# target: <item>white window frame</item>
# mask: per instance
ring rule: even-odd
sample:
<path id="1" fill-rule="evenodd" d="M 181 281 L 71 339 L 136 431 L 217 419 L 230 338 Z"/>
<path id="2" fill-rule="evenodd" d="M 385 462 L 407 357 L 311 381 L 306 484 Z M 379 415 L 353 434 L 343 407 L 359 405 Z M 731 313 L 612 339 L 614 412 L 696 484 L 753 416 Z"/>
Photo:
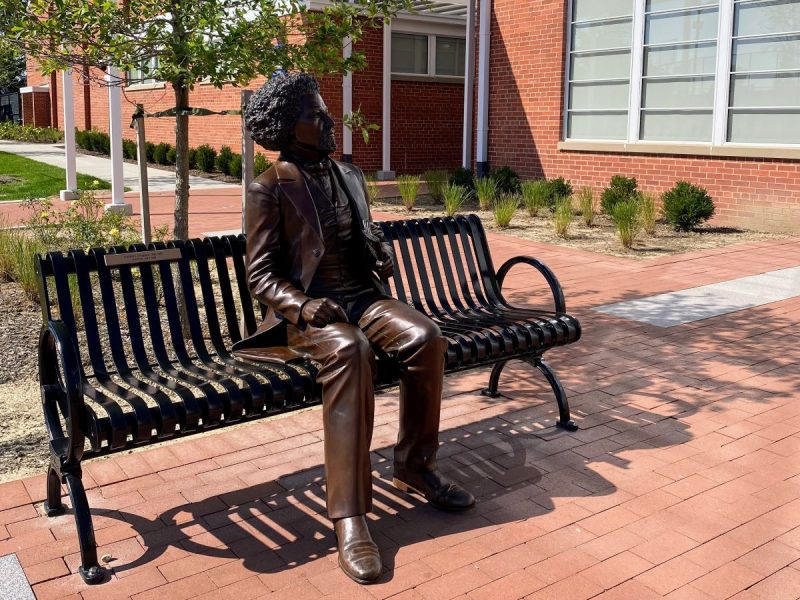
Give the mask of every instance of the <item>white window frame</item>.
<path id="1" fill-rule="evenodd" d="M 164 82 L 155 78 L 152 72 L 145 78 L 139 79 L 130 79 L 131 71 L 126 71 L 125 76 L 126 80 L 125 87 L 132 90 L 143 89 L 151 89 L 164 87 Z M 156 67 L 158 58 L 157 56 L 153 56 L 147 59 L 153 71 Z"/>
<path id="2" fill-rule="evenodd" d="M 568 0 L 566 4 L 565 27 L 565 56 L 562 86 L 563 96 L 561 141 L 557 147 L 567 150 L 618 151 L 631 152 L 718 155 L 779 157 L 800 158 L 800 144 L 746 143 L 727 141 L 729 117 L 729 104 L 735 0 L 719 0 L 716 66 L 715 70 L 714 101 L 712 109 L 712 133 L 710 142 L 658 142 L 641 140 L 640 136 L 646 0 L 634 0 L 629 86 L 628 127 L 626 141 L 612 140 L 567 138 L 570 98 L 570 81 L 574 0 Z M 738 4 L 745 4 L 761 0 L 739 0 Z"/>
<path id="3" fill-rule="evenodd" d="M 443 75 L 436 73 L 436 37 L 442 37 L 460 39 L 465 40 L 463 36 L 455 35 L 451 33 L 429 33 L 411 29 L 400 29 L 392 26 L 392 36 L 396 33 L 423 37 L 427 36 L 427 72 L 423 74 L 421 73 L 407 73 L 390 71 L 393 77 L 407 77 L 425 79 L 443 79 L 455 81 L 463 81 L 464 75 Z"/>

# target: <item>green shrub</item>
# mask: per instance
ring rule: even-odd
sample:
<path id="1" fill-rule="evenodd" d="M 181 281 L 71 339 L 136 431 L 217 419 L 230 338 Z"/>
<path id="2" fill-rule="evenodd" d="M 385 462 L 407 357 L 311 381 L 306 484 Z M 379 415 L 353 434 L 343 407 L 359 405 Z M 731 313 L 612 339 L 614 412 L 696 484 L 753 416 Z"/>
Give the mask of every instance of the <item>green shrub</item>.
<path id="1" fill-rule="evenodd" d="M 449 178 L 449 183 L 462 186 L 469 191 L 474 191 L 473 175 L 472 171 L 463 167 L 458 167 Z"/>
<path id="2" fill-rule="evenodd" d="M 76 130 L 75 134 L 75 138 L 76 146 L 83 149 L 88 149 L 87 138 L 88 131 L 80 131 Z"/>
<path id="3" fill-rule="evenodd" d="M 573 193 L 573 189 L 570 181 L 566 180 L 562 177 L 546 180 L 548 189 L 548 207 L 555 210 L 555 206 L 558 199 L 571 197 Z"/>
<path id="4" fill-rule="evenodd" d="M 467 196 L 467 190 L 462 186 L 447 184 L 443 190 L 443 200 L 445 211 L 448 216 L 453 216 L 458 212 L 465 201 Z"/>
<path id="5" fill-rule="evenodd" d="M 657 213 L 656 206 L 656 200 L 653 194 L 646 193 L 641 195 L 640 206 L 640 216 L 645 233 L 651 236 L 655 234 L 656 230 Z"/>
<path id="6" fill-rule="evenodd" d="M 396 180 L 399 192 L 406 210 L 411 211 L 414 209 L 420 181 L 418 178 L 410 175 L 400 175 Z"/>
<path id="7" fill-rule="evenodd" d="M 628 178 L 621 175 L 616 175 L 611 178 L 610 185 L 604 189 L 601 195 L 601 207 L 603 212 L 608 215 L 613 215 L 613 209 L 616 204 L 620 202 L 632 200 L 638 200 L 637 182 L 635 178 Z"/>
<path id="8" fill-rule="evenodd" d="M 233 153 L 231 158 L 229 162 L 229 175 L 238 179 L 241 180 L 242 174 L 242 158 L 241 154 Z"/>
<path id="9" fill-rule="evenodd" d="M 157 144 L 154 150 L 153 157 L 155 162 L 161 165 L 168 165 L 167 154 L 170 149 L 170 144 L 162 142 L 162 143 Z"/>
<path id="10" fill-rule="evenodd" d="M 264 155 L 260 154 L 255 154 L 254 159 L 254 177 L 259 175 L 268 169 L 271 165 L 270 161 Z"/>
<path id="11" fill-rule="evenodd" d="M 215 150 L 209 144 L 203 144 L 196 149 L 196 158 L 197 168 L 206 172 L 210 172 L 214 170 L 217 154 Z"/>
<path id="12" fill-rule="evenodd" d="M 167 164 L 175 165 L 177 161 L 177 150 L 174 146 L 170 146 L 166 154 Z"/>
<path id="13" fill-rule="evenodd" d="M 619 201 L 614 205 L 611 217 L 617 229 L 623 247 L 627 248 L 631 248 L 642 227 L 640 201 L 635 198 Z"/>
<path id="14" fill-rule="evenodd" d="M 689 231 L 712 217 L 715 212 L 715 207 L 712 199 L 705 188 L 699 187 L 684 181 L 679 181 L 672 189 L 664 193 L 662 197 L 663 211 L 666 220 L 677 230 Z"/>
<path id="15" fill-rule="evenodd" d="M 555 234 L 559 237 L 566 238 L 568 234 L 573 218 L 571 197 L 561 197 L 556 200 L 553 215 L 553 222 Z"/>
<path id="16" fill-rule="evenodd" d="M 0 139 L 36 143 L 56 143 L 63 140 L 63 132 L 57 129 L 51 128 L 41 128 L 28 125 L 22 125 L 10 122 L 0 122 Z"/>
<path id="17" fill-rule="evenodd" d="M 365 179 L 367 190 L 368 201 L 370 205 L 374 204 L 377 200 L 379 195 L 379 187 L 376 180 L 374 175 L 365 175 Z"/>
<path id="18" fill-rule="evenodd" d="M 493 207 L 493 215 L 497 226 L 501 228 L 508 228 L 519 204 L 519 197 L 514 194 L 500 194 L 496 199 Z"/>
<path id="19" fill-rule="evenodd" d="M 543 208 L 548 205 L 549 193 L 550 187 L 546 179 L 540 179 L 539 180 L 527 181 L 522 182 L 521 187 L 523 202 L 528 212 L 531 217 L 536 217 Z"/>
<path id="20" fill-rule="evenodd" d="M 231 148 L 224 144 L 216 157 L 215 164 L 216 169 L 222 173 L 229 175 L 230 167 L 230 162 L 233 155 Z"/>
<path id="21" fill-rule="evenodd" d="M 42 242 L 20 228 L 5 228 L 0 230 L 0 280 L 18 282 L 27 297 L 33 301 L 38 301 L 38 289 L 35 270 L 35 256 L 48 250 Z"/>
<path id="22" fill-rule="evenodd" d="M 197 169 L 197 152 L 195 148 L 190 148 L 188 151 L 188 157 L 189 169 Z"/>
<path id="23" fill-rule="evenodd" d="M 576 199 L 579 212 L 582 218 L 583 223 L 588 227 L 593 225 L 595 214 L 594 194 L 591 187 L 582 187 L 576 195 Z"/>
<path id="24" fill-rule="evenodd" d="M 444 170 L 429 170 L 424 172 L 422 176 L 427 185 L 428 192 L 435 202 L 442 203 L 444 200 L 443 191 L 448 182 L 448 173 Z"/>
<path id="25" fill-rule="evenodd" d="M 148 163 L 152 163 L 156 161 L 154 161 L 154 154 L 156 146 L 150 142 L 145 142 L 145 150 L 146 158 Z"/>
<path id="26" fill-rule="evenodd" d="M 476 178 L 474 180 L 474 188 L 481 210 L 487 210 L 492 206 L 498 193 L 498 185 L 496 180 L 491 177 Z"/>
<path id="27" fill-rule="evenodd" d="M 135 160 L 137 157 L 137 148 L 136 144 L 133 140 L 123 139 L 122 143 L 123 151 L 123 156 L 127 159 Z"/>
<path id="28" fill-rule="evenodd" d="M 490 177 L 496 181 L 498 193 L 517 194 L 520 190 L 520 181 L 518 176 L 514 170 L 509 167 L 505 166 L 494 170 L 490 173 Z"/>

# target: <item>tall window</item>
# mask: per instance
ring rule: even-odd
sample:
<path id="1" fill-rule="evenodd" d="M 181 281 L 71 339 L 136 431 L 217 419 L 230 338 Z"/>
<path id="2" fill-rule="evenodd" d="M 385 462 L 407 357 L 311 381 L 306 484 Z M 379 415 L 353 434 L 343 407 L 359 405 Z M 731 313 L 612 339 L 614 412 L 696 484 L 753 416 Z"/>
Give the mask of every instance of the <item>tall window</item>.
<path id="1" fill-rule="evenodd" d="M 564 137 L 571 139 L 649 142 L 723 144 L 800 145 L 800 0 L 571 0 L 570 45 Z"/>
<path id="2" fill-rule="evenodd" d="M 464 73 L 466 39 L 436 35 L 392 32 L 391 69 L 393 74 L 404 74 L 453 77 L 463 77 Z"/>

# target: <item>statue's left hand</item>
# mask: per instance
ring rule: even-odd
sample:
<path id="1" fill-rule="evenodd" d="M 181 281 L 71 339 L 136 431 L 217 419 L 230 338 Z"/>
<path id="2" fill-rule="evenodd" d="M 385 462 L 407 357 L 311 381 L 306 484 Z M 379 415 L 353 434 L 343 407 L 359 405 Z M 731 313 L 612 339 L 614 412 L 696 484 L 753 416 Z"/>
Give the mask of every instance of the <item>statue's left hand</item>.
<path id="1" fill-rule="evenodd" d="M 375 270 L 381 280 L 388 280 L 394 273 L 394 261 L 393 257 L 389 254 L 384 254 L 384 260 L 377 262 L 375 266 Z"/>

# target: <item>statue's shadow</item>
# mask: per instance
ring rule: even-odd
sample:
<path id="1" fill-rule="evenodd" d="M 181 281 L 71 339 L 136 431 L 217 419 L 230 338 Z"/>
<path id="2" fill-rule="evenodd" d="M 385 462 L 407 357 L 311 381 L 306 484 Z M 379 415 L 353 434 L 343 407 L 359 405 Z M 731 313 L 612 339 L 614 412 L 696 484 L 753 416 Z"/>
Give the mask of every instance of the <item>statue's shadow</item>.
<path id="1" fill-rule="evenodd" d="M 441 470 L 471 491 L 479 501 L 476 508 L 465 513 L 448 513 L 431 508 L 422 500 L 402 493 L 391 485 L 391 446 L 373 452 L 373 511 L 370 516 L 370 529 L 381 550 L 385 569 L 384 580 L 391 578 L 399 551 L 420 542 L 433 541 L 442 536 L 463 534 L 464 539 L 504 523 L 525 520 L 542 523 L 545 531 L 562 526 L 546 519 L 555 508 L 577 497 L 600 496 L 616 493 L 617 488 L 597 471 L 598 465 L 625 469 L 630 461 L 618 455 L 682 443 L 692 438 L 680 421 L 644 410 L 634 414 L 624 411 L 601 426 L 619 429 L 619 434 L 631 433 L 632 442 L 615 451 L 585 457 L 579 453 L 591 439 L 591 429 L 571 434 L 545 425 L 537 406 L 530 417 L 525 410 L 480 421 L 441 432 L 442 447 L 439 461 Z M 291 569 L 336 552 L 336 541 L 325 511 L 322 465 L 282 477 L 279 482 L 286 490 L 271 482 L 237 490 L 230 496 L 242 499 L 228 508 L 211 513 L 208 499 L 170 508 L 152 519 L 121 510 L 92 509 L 93 514 L 128 521 L 141 537 L 145 553 L 133 561 L 110 565 L 117 574 L 154 562 L 173 546 L 191 554 L 241 560 L 245 568 L 254 573 L 274 573 Z M 665 422 L 669 435 L 636 436 L 636 432 Z M 683 417 L 694 409 L 686 404 Z"/>

